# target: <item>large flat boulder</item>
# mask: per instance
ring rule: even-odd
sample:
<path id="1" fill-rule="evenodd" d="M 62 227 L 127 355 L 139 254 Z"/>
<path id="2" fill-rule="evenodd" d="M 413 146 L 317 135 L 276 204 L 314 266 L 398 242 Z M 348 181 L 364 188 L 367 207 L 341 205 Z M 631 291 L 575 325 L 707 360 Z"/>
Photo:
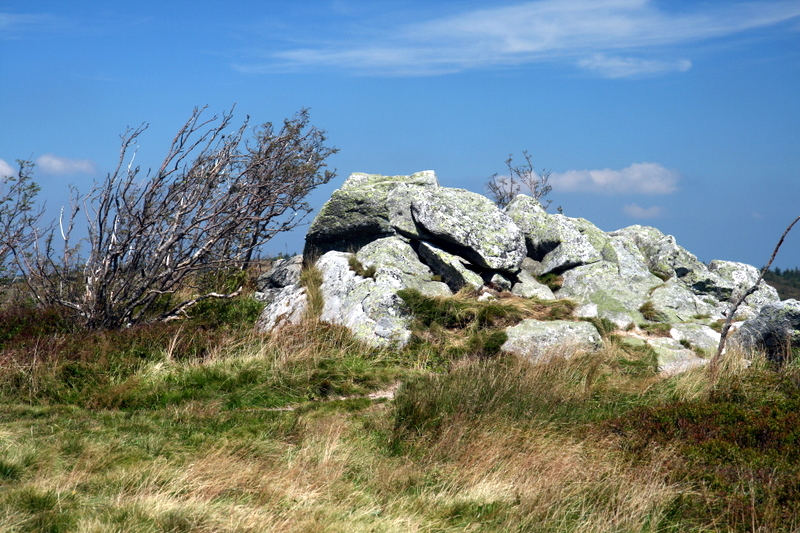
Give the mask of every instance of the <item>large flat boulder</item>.
<path id="1" fill-rule="evenodd" d="M 712 298 L 703 298 L 675 278 L 671 278 L 662 285 L 657 287 L 651 292 L 649 300 L 660 313 L 671 323 L 698 321 L 703 317 L 714 320 L 724 318 L 719 304 Z"/>
<path id="2" fill-rule="evenodd" d="M 521 321 L 518 325 L 506 329 L 507 339 L 500 349 L 535 361 L 540 361 L 550 356 L 563 355 L 557 351 L 562 347 L 567 347 L 567 353 L 575 348 L 592 351 L 599 349 L 602 345 L 602 339 L 598 331 L 591 323 L 582 321 L 541 321 L 530 319 Z"/>
<path id="3" fill-rule="evenodd" d="M 307 258 L 319 257 L 330 250 L 354 251 L 374 240 L 395 235 L 397 231 L 393 225 L 387 202 L 390 193 L 399 186 L 403 185 L 417 189 L 422 188 L 434 189 L 439 187 L 435 174 L 431 170 L 406 176 L 386 176 L 374 174 L 353 173 L 323 206 L 308 230 L 303 256 Z"/>
<path id="4" fill-rule="evenodd" d="M 445 243 L 452 252 L 469 260 L 480 268 L 517 273 L 526 254 L 525 240 L 522 232 L 508 215 L 503 212 L 487 197 L 463 189 L 439 188 L 431 190 L 424 198 L 415 200 L 411 207 L 413 217 L 417 225 L 434 238 Z"/>
<path id="5" fill-rule="evenodd" d="M 581 314 L 585 316 L 598 316 L 612 321 L 621 329 L 633 324 L 637 324 L 646 321 L 638 309 L 649 299 L 650 290 L 664 283 L 661 279 L 649 273 L 640 277 L 632 277 L 621 274 L 619 265 L 607 261 L 595 263 L 574 268 L 564 273 L 562 288 L 556 293 L 556 297 L 573 299 L 584 307 Z"/>

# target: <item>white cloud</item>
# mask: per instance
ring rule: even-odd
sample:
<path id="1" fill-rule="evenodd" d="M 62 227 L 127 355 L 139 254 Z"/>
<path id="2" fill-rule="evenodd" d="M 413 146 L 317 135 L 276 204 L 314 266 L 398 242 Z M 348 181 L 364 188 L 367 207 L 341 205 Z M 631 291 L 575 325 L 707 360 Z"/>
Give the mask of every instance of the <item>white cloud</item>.
<path id="1" fill-rule="evenodd" d="M 621 57 L 607 56 L 603 54 L 597 54 L 589 58 L 578 60 L 578 65 L 583 68 L 594 71 L 608 78 L 621 78 L 650 75 L 671 72 L 685 72 L 692 67 L 691 61 L 685 60 L 666 61 L 652 60 L 645 60 L 629 57 Z"/>
<path id="2" fill-rule="evenodd" d="M 640 219 L 647 219 L 659 217 L 663 211 L 661 207 L 657 206 L 652 206 L 648 208 L 643 208 L 634 203 L 626 205 L 622 208 L 623 212 L 633 218 Z"/>
<path id="3" fill-rule="evenodd" d="M 639 194 L 654 195 L 669 194 L 676 191 L 679 174 L 657 163 L 635 163 L 621 170 L 606 169 L 598 170 L 572 170 L 562 173 L 551 173 L 550 182 L 554 190 L 561 192 L 596 192 L 610 194 Z"/>
<path id="4" fill-rule="evenodd" d="M 0 12 L 0 39 L 14 39 L 26 32 L 37 29 L 45 29 L 53 27 L 57 21 L 53 16 L 46 14 L 27 14 Z"/>
<path id="5" fill-rule="evenodd" d="M 438 74 L 488 66 L 518 64 L 546 61 L 564 61 L 609 77 L 638 76 L 688 70 L 691 66 L 689 59 L 672 57 L 671 47 L 699 42 L 777 24 L 800 16 L 800 4 L 795 0 L 776 0 L 753 3 L 726 3 L 713 6 L 700 2 L 680 11 L 662 9 L 654 0 L 539 0 L 523 2 L 515 5 L 474 10 L 397 27 L 381 26 L 380 30 L 360 32 L 357 39 L 347 37 L 340 39 L 328 36 L 311 45 L 267 54 L 273 60 L 267 64 L 235 65 L 238 70 L 251 72 L 314 67 L 342 68 L 371 74 L 416 75 Z"/>
<path id="6" fill-rule="evenodd" d="M 91 160 L 85 159 L 71 159 L 50 154 L 44 154 L 35 161 L 36 167 L 46 173 L 58 175 L 69 174 L 93 174 L 96 170 L 95 164 Z"/>
<path id="7" fill-rule="evenodd" d="M 7 162 L 0 158 L 0 178 L 10 177 L 12 176 L 16 176 L 17 172 L 15 169 L 10 166 Z"/>

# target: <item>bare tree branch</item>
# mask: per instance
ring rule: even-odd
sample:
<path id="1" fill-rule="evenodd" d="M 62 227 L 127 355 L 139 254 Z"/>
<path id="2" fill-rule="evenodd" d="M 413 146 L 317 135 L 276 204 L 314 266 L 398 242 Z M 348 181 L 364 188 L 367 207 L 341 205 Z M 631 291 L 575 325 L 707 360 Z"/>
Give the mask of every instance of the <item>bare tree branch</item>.
<path id="1" fill-rule="evenodd" d="M 512 164 L 514 156 L 510 155 L 505 162 L 509 171 L 509 176 L 492 175 L 486 185 L 489 195 L 496 204 L 502 208 L 508 205 L 521 190 L 521 184 L 527 188 L 533 198 L 541 203 L 543 198 L 551 192 L 552 188 L 549 183 L 550 172 L 543 170 L 541 174 L 537 173 L 534 168 L 531 157 L 527 151 L 523 151 L 523 156 L 526 164 L 516 166 Z M 549 199 L 543 206 L 545 209 L 551 204 Z"/>
<path id="2" fill-rule="evenodd" d="M 336 176 L 325 169 L 325 160 L 337 150 L 325 146 L 325 132 L 309 126 L 308 110 L 303 109 L 276 132 L 270 122 L 256 129 L 252 139 L 245 139 L 249 122 L 231 130 L 232 112 L 204 119 L 205 108 L 196 108 L 173 140 L 159 169 L 142 177 L 140 167 L 134 165 L 137 142 L 147 125 L 124 132 L 116 169 L 83 196 L 73 191 L 71 208 L 61 240 L 64 248 L 57 254 L 54 245 L 55 231 L 51 231 L 25 262 L 25 270 L 41 302 L 60 305 L 78 311 L 87 326 L 115 328 L 142 321 L 168 304 L 165 296 L 186 285 L 192 274 L 221 266 L 246 268 L 257 248 L 277 234 L 297 227 L 311 210 L 305 199 L 309 192 Z M 87 237 L 73 245 L 69 238 L 80 211 L 85 217 Z M 204 297 L 180 305 L 163 316 L 173 316 Z"/>
<path id="3" fill-rule="evenodd" d="M 737 298 L 733 300 L 725 322 L 721 331 L 721 336 L 717 351 L 710 363 L 710 372 L 714 375 L 718 368 L 725 346 L 728 334 L 737 310 L 747 297 L 756 291 L 775 258 L 787 235 L 797 222 L 800 221 L 800 217 L 797 217 L 786 229 L 780 238 L 767 264 L 763 267 L 757 280 L 749 289 L 745 291 Z"/>

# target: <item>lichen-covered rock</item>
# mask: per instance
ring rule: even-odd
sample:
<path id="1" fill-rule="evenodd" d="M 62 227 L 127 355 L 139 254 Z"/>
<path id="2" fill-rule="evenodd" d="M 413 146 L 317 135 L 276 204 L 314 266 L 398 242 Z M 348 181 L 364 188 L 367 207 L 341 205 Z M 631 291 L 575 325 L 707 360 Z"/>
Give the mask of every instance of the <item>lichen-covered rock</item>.
<path id="1" fill-rule="evenodd" d="M 514 222 L 489 199 L 476 193 L 462 189 L 440 188 L 433 190 L 423 199 L 412 202 L 412 215 L 417 225 L 422 227 L 427 233 L 457 249 L 459 254 L 471 261 L 481 268 L 515 273 L 519 271 L 520 265 L 526 254 L 525 240 L 521 231 Z"/>
<path id="2" fill-rule="evenodd" d="M 708 264 L 708 270 L 720 280 L 716 286 L 725 287 L 728 300 L 733 294 L 737 296 L 749 289 L 759 280 L 760 272 L 756 267 L 742 263 L 729 261 L 713 260 Z M 754 314 L 765 305 L 779 302 L 780 299 L 776 289 L 762 281 L 756 291 L 745 299 L 744 305 L 752 309 Z"/>
<path id="3" fill-rule="evenodd" d="M 483 286 L 484 282 L 480 275 L 467 267 L 467 263 L 463 258 L 449 253 L 428 242 L 420 242 L 418 246 L 418 252 L 420 256 L 431 269 L 435 275 L 439 275 L 442 279 L 453 292 L 457 292 L 464 287 L 470 287 L 474 289 L 478 289 Z"/>
<path id="4" fill-rule="evenodd" d="M 673 276 L 681 278 L 693 271 L 705 271 L 707 267 L 692 254 L 677 244 L 673 236 L 664 234 L 656 228 L 636 225 L 609 233 L 612 236 L 621 235 L 629 238 L 636 244 L 643 254 L 651 271 L 665 279 Z"/>
<path id="5" fill-rule="evenodd" d="M 513 285 L 511 292 L 518 296 L 526 298 L 537 298 L 541 300 L 553 300 L 555 297 L 551 289 L 545 285 L 537 281 L 533 276 L 523 269 L 518 275 L 518 282 Z"/>
<path id="6" fill-rule="evenodd" d="M 287 259 L 279 259 L 273 262 L 270 270 L 258 277 L 256 283 L 257 290 L 262 292 L 269 289 L 283 288 L 298 283 L 303 262 L 303 255 L 296 255 Z"/>
<path id="7" fill-rule="evenodd" d="M 800 302 L 790 299 L 785 301 L 764 305 L 755 318 L 745 321 L 731 336 L 731 344 L 735 344 L 747 350 L 758 351 L 763 350 L 769 360 L 780 361 L 784 360 L 790 348 L 800 347 Z"/>
<path id="8" fill-rule="evenodd" d="M 691 344 L 692 349 L 699 349 L 709 356 L 715 354 L 720 341 L 720 333 L 705 325 L 694 323 L 677 323 L 672 325 L 670 336 L 677 341 L 686 341 Z"/>
<path id="9" fill-rule="evenodd" d="M 575 228 L 586 237 L 589 242 L 602 257 L 606 259 L 605 254 L 609 245 L 609 240 L 610 238 L 607 233 L 602 230 L 586 219 L 580 218 L 569 218 Z"/>
<path id="10" fill-rule="evenodd" d="M 387 199 L 387 207 L 389 215 L 389 223 L 399 234 L 410 239 L 420 240 L 432 238 L 430 234 L 417 224 L 412 213 L 412 207 L 415 203 L 420 204 L 430 200 L 430 192 L 434 187 L 421 187 L 413 184 L 401 183 L 389 192 Z"/>
<path id="11" fill-rule="evenodd" d="M 661 279 L 649 273 L 639 278 L 620 275 L 620 267 L 606 260 L 591 264 L 580 266 L 563 273 L 563 286 L 555 295 L 560 298 L 570 298 L 587 307 L 585 312 L 594 311 L 596 315 L 588 314 L 584 316 L 598 316 L 613 321 L 619 328 L 624 328 L 633 323 L 642 323 L 645 319 L 638 310 L 647 300 L 651 289 L 663 283 Z"/>
<path id="12" fill-rule="evenodd" d="M 487 281 L 487 285 L 491 286 L 493 289 L 504 290 L 510 290 L 513 286 L 513 282 L 507 277 L 499 273 L 491 273 L 491 272 L 484 276 L 484 280 Z"/>
<path id="13" fill-rule="evenodd" d="M 718 305 L 713 299 L 704 299 L 697 295 L 678 279 L 670 278 L 667 282 L 653 290 L 649 299 L 657 310 L 665 315 L 666 320 L 671 323 L 680 322 L 695 321 L 701 316 L 705 316 L 711 319 L 718 319 L 723 318 Z"/>
<path id="14" fill-rule="evenodd" d="M 411 245 L 400 237 L 388 237 L 371 242 L 357 252 L 356 257 L 364 267 L 376 267 L 374 279 L 380 284 L 390 287 L 396 291 L 405 288 L 414 289 L 428 296 L 446 296 L 452 294 L 445 282 L 432 281 L 433 273 L 429 267 L 421 262 Z"/>
<path id="15" fill-rule="evenodd" d="M 527 272 L 529 274 L 534 277 L 537 277 L 543 274 L 542 273 L 541 262 L 534 260 L 529 257 L 526 257 L 521 264 L 521 271 Z"/>
<path id="16" fill-rule="evenodd" d="M 316 264 L 322 275 L 320 290 L 324 302 L 320 320 L 347 327 L 357 338 L 373 346 L 404 346 L 410 339 L 409 318 L 403 311 L 402 301 L 396 294 L 393 288 L 376 280 L 359 276 L 350 268 L 349 260 L 352 254 L 334 251 L 330 251 L 322 256 Z"/>
<path id="17" fill-rule="evenodd" d="M 635 283 L 639 283 L 643 282 L 649 285 L 656 283 L 655 277 L 650 271 L 646 258 L 641 251 L 632 240 L 624 236 L 610 236 L 607 245 L 604 249 L 604 255 L 607 261 L 615 265 L 620 276 Z"/>
<path id="18" fill-rule="evenodd" d="M 294 285 L 290 285 L 283 288 L 273 290 L 277 291 L 272 301 L 263 311 L 256 323 L 255 328 L 257 332 L 267 333 L 279 328 L 284 325 L 299 323 L 305 315 L 307 308 L 307 296 L 304 288 Z"/>
<path id="19" fill-rule="evenodd" d="M 672 338 L 663 337 L 649 340 L 648 345 L 657 353 L 658 371 L 665 374 L 673 374 L 680 373 L 700 365 L 708 364 L 708 360 L 699 357 L 691 350 L 680 344 L 680 342 Z"/>
<path id="20" fill-rule="evenodd" d="M 386 176 L 371 174 L 353 173 L 323 206 L 311 225 L 307 234 L 304 254 L 306 258 L 318 257 L 330 250 L 347 251 L 356 250 L 374 240 L 395 235 L 396 231 L 392 223 L 387 202 L 389 193 L 401 184 L 421 188 L 438 188 L 438 182 L 432 170 L 407 176 Z"/>
<path id="21" fill-rule="evenodd" d="M 506 208 L 505 212 L 523 232 L 528 256 L 541 262 L 541 273 L 559 272 L 582 265 L 593 263 L 601 260 L 602 256 L 590 240 L 590 236 L 601 247 L 598 237 L 584 221 L 576 224 L 573 220 L 561 215 L 548 215 L 534 198 L 524 195 L 517 195 Z"/>
<path id="22" fill-rule="evenodd" d="M 599 349 L 602 345 L 602 339 L 596 328 L 591 323 L 580 321 L 540 321 L 530 319 L 521 321 L 518 325 L 506 329 L 507 339 L 501 348 L 503 351 L 538 361 L 554 355 L 562 355 L 564 352 L 556 352 L 561 346 L 592 351 Z"/>

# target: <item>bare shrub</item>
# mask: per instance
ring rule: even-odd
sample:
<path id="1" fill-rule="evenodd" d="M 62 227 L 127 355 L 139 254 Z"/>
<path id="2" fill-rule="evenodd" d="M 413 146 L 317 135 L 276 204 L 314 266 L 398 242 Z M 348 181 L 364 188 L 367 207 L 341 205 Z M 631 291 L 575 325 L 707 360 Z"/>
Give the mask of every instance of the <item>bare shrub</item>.
<path id="1" fill-rule="evenodd" d="M 297 227 L 311 210 L 305 199 L 311 190 L 335 177 L 333 172 L 324 170 L 326 158 L 337 151 L 325 145 L 326 132 L 310 126 L 308 110 L 302 110 L 277 131 L 270 122 L 254 129 L 252 138 L 246 139 L 248 120 L 231 132 L 232 112 L 209 118 L 202 116 L 206 108 L 196 109 L 176 135 L 159 169 L 142 177 L 140 167 L 134 165 L 137 142 L 147 125 L 125 131 L 116 169 L 83 196 L 73 190 L 71 209 L 63 214 L 57 226 L 22 257 L 21 265 L 33 294 L 40 303 L 53 304 L 73 310 L 87 327 L 117 328 L 157 316 L 162 319 L 177 316 L 189 306 L 209 297 L 229 297 L 236 293 L 207 293 L 175 305 L 169 297 L 192 278 L 191 274 L 219 267 L 246 268 L 258 247 L 276 235 Z M 81 210 L 85 219 L 88 237 L 76 240 L 71 236 Z"/>
<path id="2" fill-rule="evenodd" d="M 533 198 L 542 203 L 545 210 L 552 201 L 543 202 L 543 198 L 551 192 L 552 188 L 549 183 L 550 172 L 543 170 L 541 174 L 535 171 L 531 158 L 527 151 L 522 151 L 525 163 L 517 166 L 513 166 L 513 154 L 505 162 L 509 171 L 509 176 L 502 176 L 495 174 L 490 177 L 486 185 L 491 199 L 501 208 L 507 206 L 516 195 L 520 194 L 523 185 L 527 188 Z"/>
<path id="3" fill-rule="evenodd" d="M 29 248 L 36 238 L 36 233 L 35 229 L 44 210 L 35 204 L 35 198 L 41 188 L 32 179 L 33 163 L 26 161 L 18 161 L 19 169 L 16 176 L 0 176 L 0 275 L 7 276 L 14 273 L 8 271 L 14 256 Z"/>

